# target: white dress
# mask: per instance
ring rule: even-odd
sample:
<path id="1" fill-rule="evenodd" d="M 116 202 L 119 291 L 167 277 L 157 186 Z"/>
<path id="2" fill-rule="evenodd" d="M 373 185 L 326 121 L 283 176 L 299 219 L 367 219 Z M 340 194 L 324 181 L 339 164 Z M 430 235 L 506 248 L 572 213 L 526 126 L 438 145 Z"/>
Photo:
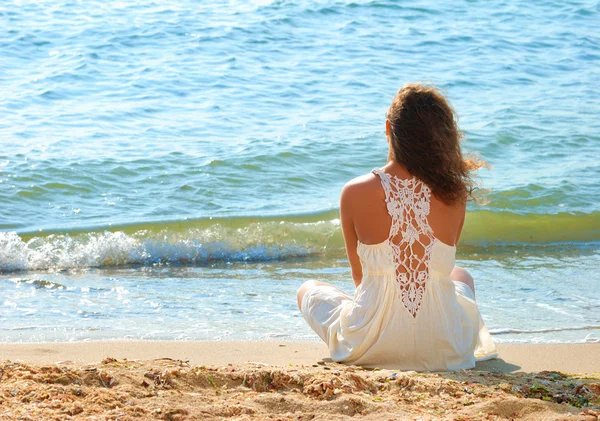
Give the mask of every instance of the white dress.
<path id="1" fill-rule="evenodd" d="M 496 357 L 497 352 L 480 314 L 471 289 L 463 283 L 451 281 L 450 274 L 455 265 L 455 246 L 448 245 L 435 238 L 427 220 L 429 214 L 431 191 L 427 185 L 415 178 L 401 179 L 375 168 L 372 172 L 380 178 L 386 197 L 387 209 L 392 219 L 389 239 L 373 246 L 358 242 L 358 251 L 363 271 L 363 280 L 353 296 L 332 286 L 319 286 L 306 292 L 301 304 L 302 314 L 314 331 L 328 344 L 332 360 L 353 364 L 406 370 L 431 371 L 455 370 L 475 367 L 475 362 Z"/>

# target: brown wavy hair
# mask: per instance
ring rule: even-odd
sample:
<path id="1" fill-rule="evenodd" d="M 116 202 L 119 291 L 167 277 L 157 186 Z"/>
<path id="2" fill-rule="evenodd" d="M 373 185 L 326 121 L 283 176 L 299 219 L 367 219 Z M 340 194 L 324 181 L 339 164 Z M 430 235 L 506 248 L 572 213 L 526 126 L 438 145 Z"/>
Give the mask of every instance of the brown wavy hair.
<path id="1" fill-rule="evenodd" d="M 456 116 L 453 109 L 447 100 L 435 87 L 421 83 L 411 83 L 405 85 L 397 92 L 387 113 L 391 128 L 391 145 L 394 160 L 405 167 L 408 172 L 428 185 L 434 195 L 443 202 L 450 205 L 476 198 L 474 193 L 475 187 L 470 173 L 486 164 L 474 157 L 463 158 L 460 143 L 464 136 L 458 128 Z"/>

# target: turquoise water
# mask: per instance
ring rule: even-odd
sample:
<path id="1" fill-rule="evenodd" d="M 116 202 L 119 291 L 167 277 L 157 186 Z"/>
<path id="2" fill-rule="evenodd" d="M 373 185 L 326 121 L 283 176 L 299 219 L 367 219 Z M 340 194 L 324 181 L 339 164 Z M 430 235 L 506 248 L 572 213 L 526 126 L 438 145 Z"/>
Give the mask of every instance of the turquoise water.
<path id="1" fill-rule="evenodd" d="M 542 2 L 455 2 L 448 4 L 423 0 L 404 7 L 392 1 L 314 1 L 120 2 L 4 2 L 0 9 L 0 113 L 0 341 L 78 340 L 128 338 L 185 339 L 244 338 L 316 339 L 296 312 L 294 291 L 304 280 L 316 277 L 352 290 L 337 215 L 338 192 L 347 180 L 385 163 L 384 114 L 396 90 L 405 82 L 424 79 L 446 90 L 466 135 L 464 150 L 479 154 L 492 168 L 480 172 L 480 183 L 489 203 L 483 206 L 470 205 L 459 261 L 475 275 L 482 312 L 497 341 L 555 342 L 592 340 L 600 335 L 600 84 L 600 6 L 595 2 Z"/>

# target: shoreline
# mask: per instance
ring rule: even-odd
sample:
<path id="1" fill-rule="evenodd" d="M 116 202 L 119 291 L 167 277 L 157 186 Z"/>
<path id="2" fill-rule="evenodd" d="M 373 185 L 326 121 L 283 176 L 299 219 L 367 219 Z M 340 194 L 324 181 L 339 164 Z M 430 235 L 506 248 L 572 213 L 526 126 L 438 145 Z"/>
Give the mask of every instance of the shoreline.
<path id="1" fill-rule="evenodd" d="M 194 365 L 214 365 L 248 363 L 259 363 L 273 366 L 312 365 L 320 361 L 331 362 L 326 345 L 319 342 L 256 341 L 148 341 L 133 340 L 127 341 L 54 342 L 38 343 L 0 343 L 0 360 L 19 361 L 34 364 L 53 364 L 59 362 L 71 362 L 85 364 L 97 363 L 108 357 L 120 359 L 137 360 L 149 360 L 163 358 L 186 361 Z M 558 371 L 568 373 L 600 373 L 600 344 L 497 344 L 499 358 L 477 363 L 476 370 L 507 373 L 520 372 Z M 390 369 L 395 367 L 380 367 Z"/>

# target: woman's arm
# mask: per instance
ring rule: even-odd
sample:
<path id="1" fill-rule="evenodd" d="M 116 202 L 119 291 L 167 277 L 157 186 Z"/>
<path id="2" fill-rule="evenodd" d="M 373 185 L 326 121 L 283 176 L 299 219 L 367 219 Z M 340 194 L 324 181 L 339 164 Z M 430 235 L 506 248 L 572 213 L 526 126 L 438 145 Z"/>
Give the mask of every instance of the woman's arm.
<path id="1" fill-rule="evenodd" d="M 351 183 L 345 185 L 341 192 L 340 205 L 340 217 L 347 255 L 352 271 L 352 276 L 355 286 L 357 287 L 361 284 L 362 278 L 362 268 L 359 257 L 357 253 L 357 248 L 358 240 L 354 226 L 353 215 L 353 209 L 355 209 L 355 188 Z"/>

